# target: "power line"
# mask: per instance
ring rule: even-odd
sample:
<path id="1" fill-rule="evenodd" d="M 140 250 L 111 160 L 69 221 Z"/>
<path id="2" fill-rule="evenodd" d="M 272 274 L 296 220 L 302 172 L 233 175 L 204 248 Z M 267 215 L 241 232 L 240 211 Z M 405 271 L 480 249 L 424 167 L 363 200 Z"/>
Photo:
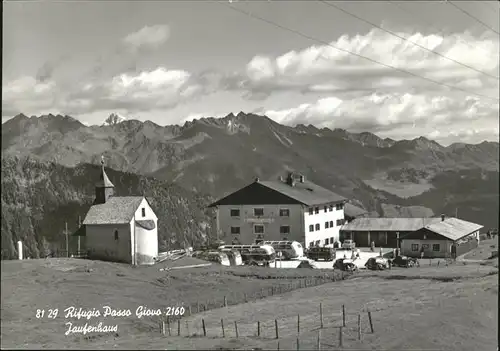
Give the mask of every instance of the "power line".
<path id="1" fill-rule="evenodd" d="M 486 28 L 499 35 L 500 35 L 500 32 L 497 31 L 492 28 L 485 23 L 461 8 L 450 1 L 446 1 L 446 3 L 451 5 L 456 8 L 463 13 L 470 17 L 474 19 L 481 24 Z"/>
<path id="2" fill-rule="evenodd" d="M 317 0 L 329 6 L 333 7 L 346 14 L 357 19 L 366 23 L 382 30 L 392 35 L 401 39 L 409 42 L 416 46 L 417 46 L 427 51 L 435 54 L 441 57 L 451 61 L 460 65 L 492 78 L 498 80 L 499 77 L 490 74 L 479 70 L 473 67 L 448 57 L 436 51 L 427 48 L 411 40 L 384 28 L 375 24 L 352 13 L 336 5 L 323 0 Z"/>
<path id="3" fill-rule="evenodd" d="M 320 39 L 315 38 L 291 28 L 286 27 L 262 17 L 255 15 L 247 11 L 239 9 L 224 2 L 215 1 L 216 3 L 227 7 L 235 11 L 261 21 L 283 30 L 291 32 L 307 39 L 315 41 L 327 46 L 329 46 L 335 49 L 364 59 L 376 64 L 378 64 L 391 69 L 428 81 L 435 84 L 441 85 L 446 87 L 464 92 L 468 94 L 474 95 L 497 101 L 500 101 L 500 99 L 468 91 L 455 86 L 450 85 L 416 74 L 412 72 L 389 65 L 370 58 L 353 52 L 346 49 L 340 48 Z"/>
<path id="4" fill-rule="evenodd" d="M 390 0 L 386 2 L 390 3 L 398 8 L 402 11 L 410 14 L 414 17 L 416 17 L 416 14 L 406 9 L 401 5 L 397 2 Z M 472 49 L 475 50 L 480 49 L 484 51 L 484 52 L 488 52 L 484 48 L 478 47 L 476 47 L 472 45 L 468 42 L 457 36 L 456 39 L 461 42 L 467 45 Z M 419 19 L 426 23 L 431 27 L 434 27 L 434 24 L 429 21 L 422 16 L 418 16 Z M 437 32 L 443 36 L 445 36 L 445 34 L 441 31 Z"/>

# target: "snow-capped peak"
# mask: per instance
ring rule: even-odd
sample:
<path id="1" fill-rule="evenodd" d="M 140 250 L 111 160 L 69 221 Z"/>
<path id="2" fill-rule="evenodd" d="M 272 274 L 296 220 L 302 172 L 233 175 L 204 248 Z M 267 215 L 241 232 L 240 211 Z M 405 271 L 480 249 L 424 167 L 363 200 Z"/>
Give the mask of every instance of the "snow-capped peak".
<path id="1" fill-rule="evenodd" d="M 123 122 L 123 121 L 127 120 L 127 118 L 117 113 L 111 113 L 107 119 L 105 120 L 103 124 L 104 126 L 109 125 L 114 125 Z"/>

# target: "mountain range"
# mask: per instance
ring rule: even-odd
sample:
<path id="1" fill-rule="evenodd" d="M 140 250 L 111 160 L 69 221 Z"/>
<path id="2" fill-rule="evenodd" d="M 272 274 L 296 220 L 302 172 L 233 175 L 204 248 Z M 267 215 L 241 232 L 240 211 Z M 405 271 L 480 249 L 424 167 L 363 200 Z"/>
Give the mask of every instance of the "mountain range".
<path id="1" fill-rule="evenodd" d="M 86 199 L 80 203 L 90 204 L 92 194 L 93 178 L 88 179 L 88 185 L 82 185 L 83 179 L 73 180 L 71 174 L 92 165 L 98 165 L 103 154 L 108 168 L 115 170 L 118 181 L 112 179 L 113 183 L 146 181 L 156 195 L 161 197 L 169 195 L 152 189 L 163 189 L 168 184 L 174 196 L 183 196 L 194 213 L 198 211 L 204 215 L 194 221 L 206 229 L 214 216 L 203 209 L 212 199 L 219 198 L 251 182 L 254 178 L 273 179 L 289 171 L 301 173 L 314 182 L 348 198 L 353 203 L 377 215 L 415 217 L 446 213 L 490 227 L 498 227 L 498 174 L 499 142 L 483 142 L 476 145 L 457 143 L 446 147 L 424 137 L 408 140 L 383 139 L 371 133 L 353 133 L 340 129 L 318 128 L 312 125 L 283 126 L 266 117 L 241 112 L 221 118 L 203 118 L 187 122 L 183 125 L 160 126 L 152 122 L 110 117 L 102 126 L 86 126 L 70 116 L 50 115 L 28 117 L 21 114 L 2 124 L 2 167 L 6 161 L 12 183 L 16 177 L 26 184 L 30 184 L 52 172 L 65 174 L 63 206 L 70 199 Z M 16 185 L 14 193 L 23 192 L 24 203 L 34 190 Z M 23 171 L 17 164 L 28 162 L 38 169 L 38 173 Z M 47 237 L 45 229 L 35 229 L 36 223 L 33 229 L 38 238 Z M 18 220 L 14 207 L 6 210 L 13 221 Z M 163 240 L 170 236 L 171 229 L 167 228 L 159 233 Z M 163 205 L 167 213 L 176 212 L 178 208 L 170 208 L 167 200 Z M 22 226 L 8 228 L 12 238 Z M 213 229 L 199 233 L 198 237 L 213 235 Z M 147 188 L 138 186 L 129 190 L 148 192 Z M 176 231 L 176 243 L 186 239 Z M 2 251 L 4 247 L 4 229 L 2 223 Z M 198 200 L 196 207 L 190 203 L 195 196 Z"/>

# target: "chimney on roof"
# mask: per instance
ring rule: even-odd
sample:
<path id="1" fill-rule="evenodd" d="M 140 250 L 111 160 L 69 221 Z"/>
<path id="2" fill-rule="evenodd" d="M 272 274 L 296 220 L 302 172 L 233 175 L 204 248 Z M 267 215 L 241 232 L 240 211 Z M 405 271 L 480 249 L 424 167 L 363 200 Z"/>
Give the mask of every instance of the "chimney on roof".
<path id="1" fill-rule="evenodd" d="M 284 181 L 282 176 L 279 176 L 278 178 L 280 182 L 283 182 Z"/>
<path id="2" fill-rule="evenodd" d="M 288 175 L 287 179 L 287 183 L 288 185 L 293 187 L 295 185 L 295 181 L 294 176 L 292 172 L 291 171 Z"/>
<path id="3" fill-rule="evenodd" d="M 300 175 L 300 182 L 303 183 L 304 183 L 305 179 L 305 176 L 304 175 Z"/>
<path id="4" fill-rule="evenodd" d="M 256 177 L 255 180 L 255 182 L 259 182 L 260 178 L 259 180 L 259 177 Z"/>
<path id="5" fill-rule="evenodd" d="M 443 214 L 441 214 L 441 221 L 444 221 L 445 219 L 445 215 Z"/>

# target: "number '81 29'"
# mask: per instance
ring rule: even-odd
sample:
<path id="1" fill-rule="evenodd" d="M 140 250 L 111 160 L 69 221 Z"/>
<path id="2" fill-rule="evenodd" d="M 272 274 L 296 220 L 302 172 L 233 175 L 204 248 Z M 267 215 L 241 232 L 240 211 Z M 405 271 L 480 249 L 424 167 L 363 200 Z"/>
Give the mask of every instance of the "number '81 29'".
<path id="1" fill-rule="evenodd" d="M 47 314 L 47 318 L 51 319 L 55 319 L 57 317 L 58 313 L 58 309 L 49 309 Z M 44 318 L 46 313 L 47 312 L 43 309 L 37 309 L 36 312 L 36 318 L 39 319 Z"/>

